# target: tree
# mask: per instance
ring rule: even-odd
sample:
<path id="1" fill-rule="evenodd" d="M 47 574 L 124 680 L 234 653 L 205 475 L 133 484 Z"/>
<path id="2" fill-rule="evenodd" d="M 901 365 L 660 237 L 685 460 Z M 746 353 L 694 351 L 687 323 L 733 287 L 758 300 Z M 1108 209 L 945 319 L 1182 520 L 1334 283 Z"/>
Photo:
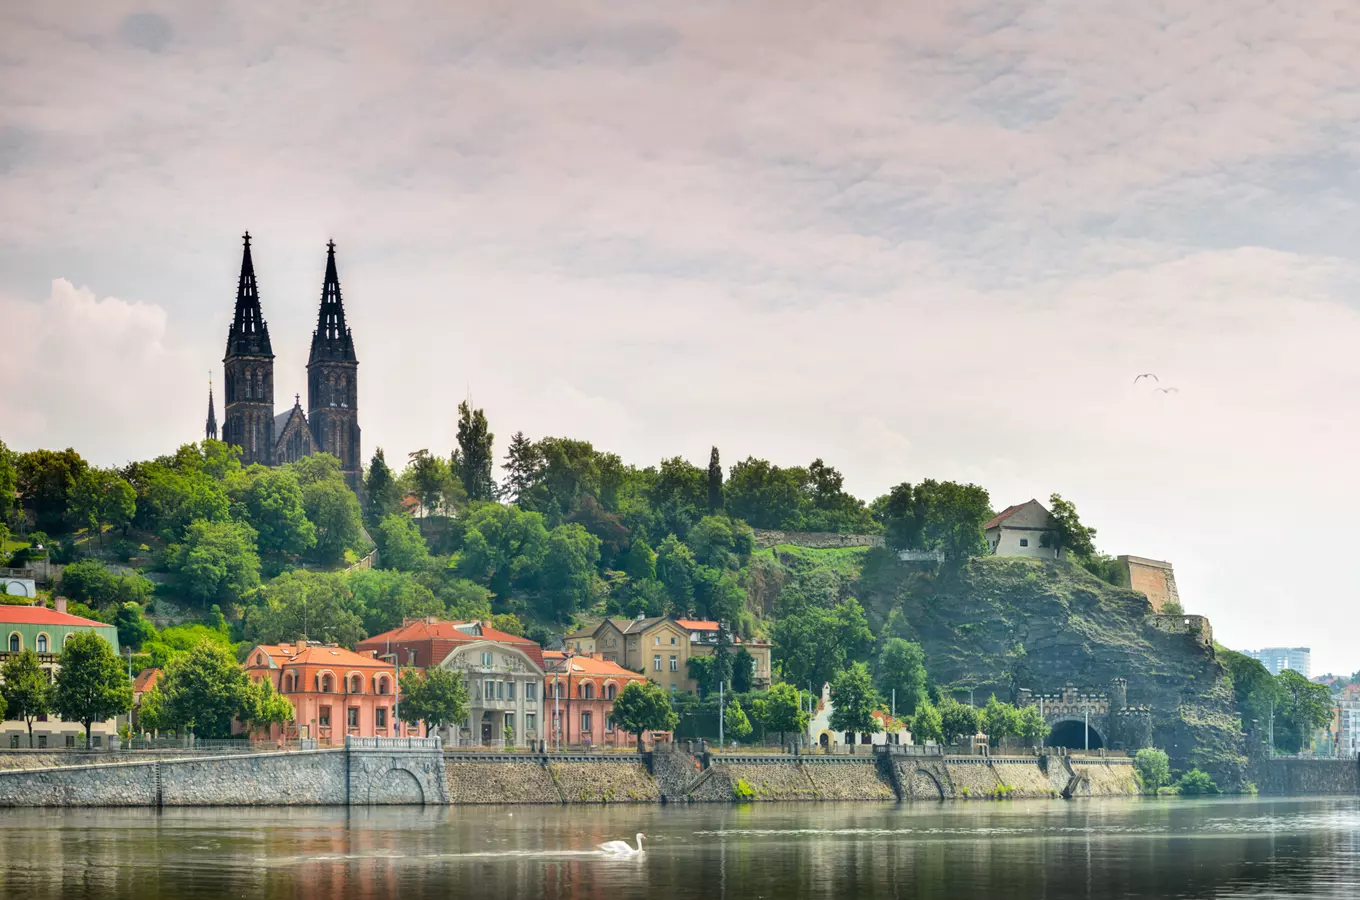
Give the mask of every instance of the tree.
<path id="1" fill-rule="evenodd" d="M 116 627 L 120 646 L 127 647 L 134 651 L 139 651 L 145 642 L 156 638 L 155 626 L 145 618 L 143 606 L 136 602 L 127 602 L 118 605 L 111 624 Z"/>
<path id="2" fill-rule="evenodd" d="M 979 731 L 979 713 L 974 707 L 962 704 L 951 697 L 944 697 L 937 707 L 940 714 L 944 743 L 953 744 L 970 738 Z"/>
<path id="3" fill-rule="evenodd" d="M 637 537 L 632 542 L 624 559 L 624 570 L 631 581 L 636 582 L 650 581 L 655 580 L 657 556 L 642 537 Z"/>
<path id="4" fill-rule="evenodd" d="M 430 565 L 430 557 L 426 543 L 416 523 L 406 515 L 398 513 L 385 516 L 378 525 L 376 539 L 379 546 L 379 563 L 382 568 L 408 572 L 422 571 Z"/>
<path id="5" fill-rule="evenodd" d="M 351 648 L 366 636 L 364 625 L 365 610 L 354 594 L 346 577 L 339 573 L 316 573 L 300 570 L 285 573 L 262 587 L 259 603 L 247 611 L 244 624 L 246 637 L 254 642 L 271 644 L 303 637 L 324 642 L 333 642 Z"/>
<path id="6" fill-rule="evenodd" d="M 500 490 L 501 498 L 517 505 L 523 505 L 525 499 L 541 480 L 542 459 L 535 445 L 529 441 L 522 431 L 517 431 L 512 437 L 505 460 L 504 469 L 506 474 Z"/>
<path id="7" fill-rule="evenodd" d="M 983 730 L 989 737 L 994 745 L 999 745 L 1005 738 L 1016 735 L 1018 731 L 1018 713 L 1013 705 L 999 701 L 993 694 L 982 712 L 981 721 Z"/>
<path id="8" fill-rule="evenodd" d="M 708 513 L 715 514 L 723 508 L 723 473 L 720 461 L 718 448 L 714 445 L 711 450 L 707 476 Z"/>
<path id="9" fill-rule="evenodd" d="M 256 534 L 246 523 L 231 521 L 212 522 L 199 520 L 192 523 L 185 531 L 182 543 L 170 546 L 166 551 L 172 566 L 180 575 L 187 593 L 203 603 L 235 604 L 240 602 L 259 585 L 260 562 L 256 549 Z"/>
<path id="10" fill-rule="evenodd" d="M 829 724 L 835 730 L 849 733 L 872 734 L 882 730 L 879 722 L 872 714 L 879 708 L 880 700 L 867 668 L 863 663 L 855 662 L 832 681 L 830 692 L 833 709 Z"/>
<path id="11" fill-rule="evenodd" d="M 383 449 L 379 446 L 375 451 L 365 478 L 365 495 L 366 501 L 365 518 L 368 523 L 375 525 L 387 516 L 399 511 L 401 496 L 393 473 L 386 461 Z"/>
<path id="12" fill-rule="evenodd" d="M 876 529 L 876 523 L 862 502 L 843 490 L 844 477 L 839 471 L 819 458 L 815 460 L 804 470 L 793 470 L 803 474 L 802 483 L 803 502 L 800 527 L 809 531 L 851 532 L 867 532 Z"/>
<path id="13" fill-rule="evenodd" d="M 724 503 L 729 515 L 744 520 L 755 527 L 771 529 L 800 527 L 801 523 L 800 508 L 802 501 L 802 470 L 780 468 L 764 460 L 749 457 L 732 467 L 729 477 L 724 487 Z"/>
<path id="14" fill-rule="evenodd" d="M 233 720 L 248 721 L 254 714 L 255 692 L 245 672 L 237 662 L 230 648 L 211 641 L 201 641 L 186 653 L 170 660 L 156 688 L 161 694 L 161 705 L 157 725 L 178 730 L 183 729 L 203 738 L 217 739 L 230 737 Z"/>
<path id="15" fill-rule="evenodd" d="M 307 518 L 315 526 L 316 542 L 312 556 L 321 563 L 333 564 L 343 559 L 346 551 L 360 546 L 362 535 L 362 525 L 358 499 L 345 483 L 342 475 L 337 471 L 335 477 L 305 485 L 303 489 L 303 503 Z"/>
<path id="16" fill-rule="evenodd" d="M 928 741 L 944 743 L 944 724 L 942 715 L 939 709 L 927 700 L 920 703 L 911 717 L 909 724 L 909 729 L 914 741 L 921 743 Z"/>
<path id="17" fill-rule="evenodd" d="M 754 551 L 754 540 L 752 531 L 744 522 L 732 520 L 722 515 L 711 515 L 703 518 L 690 530 L 686 542 L 693 552 L 695 560 L 701 564 L 721 569 L 738 569 Z"/>
<path id="18" fill-rule="evenodd" d="M 896 709 L 910 715 L 927 696 L 927 677 L 924 652 L 919 644 L 911 643 L 895 636 L 885 641 L 875 663 L 875 683 L 882 697 L 891 697 L 896 690 Z"/>
<path id="19" fill-rule="evenodd" d="M 693 612 L 699 616 L 730 624 L 737 620 L 745 603 L 746 593 L 738 584 L 732 572 L 702 565 L 694 568 L 693 579 L 694 597 Z"/>
<path id="20" fill-rule="evenodd" d="M 1315 731 L 1325 726 L 1332 718 L 1333 701 L 1330 689 L 1326 686 L 1312 682 L 1295 670 L 1284 670 L 1274 679 L 1280 691 L 1280 701 L 1275 713 L 1274 737 L 1276 747 L 1290 753 L 1297 753 L 1310 744 Z"/>
<path id="21" fill-rule="evenodd" d="M 1195 768 L 1184 773 L 1176 785 L 1178 793 L 1185 796 L 1208 795 L 1219 793 L 1219 789 L 1207 773 Z"/>
<path id="22" fill-rule="evenodd" d="M 20 454 L 14 467 L 17 490 L 25 507 L 33 514 L 36 527 L 45 531 L 57 533 L 64 531 L 70 504 L 70 490 L 80 479 L 88 465 L 72 448 L 64 451 L 36 450 Z"/>
<path id="23" fill-rule="evenodd" d="M 547 553 L 548 535 L 542 515 L 512 506 L 486 504 L 476 508 L 467 516 L 463 547 L 457 558 L 457 571 L 462 575 L 487 586 L 499 597 L 507 597 L 513 585 L 527 583 L 537 575 Z"/>
<path id="24" fill-rule="evenodd" d="M 446 725 L 464 721 L 468 714 L 468 693 L 462 678 L 452 670 L 435 667 L 423 671 L 410 669 L 403 672 L 400 678 L 400 710 L 403 721 L 414 726 L 423 721 L 428 735 L 431 728 L 438 729 Z"/>
<path id="25" fill-rule="evenodd" d="M 408 480 L 421 505 L 422 515 L 426 515 L 431 511 L 438 510 L 441 504 L 446 502 L 455 494 L 451 482 L 457 481 L 442 458 L 431 456 L 428 450 L 422 449 L 409 454 L 409 469 L 402 477 Z M 461 484 L 456 492 L 461 494 Z"/>
<path id="26" fill-rule="evenodd" d="M 763 697 L 756 698 L 753 704 L 753 710 L 756 718 L 762 725 L 766 732 L 779 732 L 781 746 L 787 733 L 792 732 L 802 735 L 806 732 L 810 718 L 808 712 L 804 710 L 798 690 L 793 685 L 786 683 L 775 684 Z"/>
<path id="27" fill-rule="evenodd" d="M 564 524 L 555 528 L 549 533 L 546 552 L 540 572 L 540 583 L 543 590 L 541 608 L 544 614 L 559 622 L 566 621 L 576 610 L 589 606 L 594 596 L 595 571 L 600 555 L 600 540 L 577 524 Z"/>
<path id="28" fill-rule="evenodd" d="M 267 469 L 261 466 L 250 469 L 251 480 L 243 498 L 246 519 L 256 532 L 258 550 L 263 555 L 279 560 L 297 556 L 313 548 L 317 542 L 317 529 L 308 518 L 304 505 L 303 491 L 294 472 L 288 469 Z"/>
<path id="29" fill-rule="evenodd" d="M 659 546 L 656 558 L 656 568 L 657 578 L 665 588 L 670 599 L 673 609 L 683 613 L 688 613 L 693 609 L 694 595 L 694 578 L 696 563 L 692 551 L 672 533 Z"/>
<path id="30" fill-rule="evenodd" d="M 1276 680 L 1258 660 L 1225 648 L 1216 648 L 1216 655 L 1226 667 L 1232 679 L 1236 706 L 1244 726 L 1254 730 L 1267 728 L 1273 711 L 1282 701 L 1281 689 Z"/>
<path id="31" fill-rule="evenodd" d="M 755 666 L 755 659 L 744 645 L 738 648 L 732 659 L 731 678 L 732 690 L 736 693 L 748 693 L 752 688 Z"/>
<path id="32" fill-rule="evenodd" d="M 13 499 L 16 493 L 18 481 L 16 468 L 17 460 L 17 455 L 6 446 L 4 442 L 0 439 L 0 526 L 8 523 L 13 511 Z"/>
<path id="33" fill-rule="evenodd" d="M 796 684 L 819 686 L 832 680 L 851 660 L 862 656 L 869 646 L 872 636 L 861 606 L 855 598 L 847 598 L 832 606 L 807 605 L 786 614 L 777 620 L 772 630 L 775 662 L 783 678 Z"/>
<path id="34" fill-rule="evenodd" d="M 925 498 L 917 499 L 911 483 L 902 483 L 892 488 L 888 494 L 876 500 L 873 506 L 875 517 L 884 528 L 885 545 L 892 550 L 915 550 L 924 548 L 923 538 L 926 516 Z"/>
<path id="35" fill-rule="evenodd" d="M 1143 748 L 1136 753 L 1134 763 L 1143 792 L 1149 794 L 1156 794 L 1160 788 L 1170 783 L 1171 777 L 1169 758 L 1164 751 L 1153 748 Z"/>
<path id="36" fill-rule="evenodd" d="M 267 731 L 276 724 L 281 727 L 294 720 L 296 711 L 288 698 L 278 693 L 271 679 L 267 676 L 253 682 L 250 688 L 248 708 L 245 712 L 242 720 L 252 732 L 262 730 Z"/>
<path id="37" fill-rule="evenodd" d="M 1055 493 L 1050 496 L 1050 513 L 1052 520 L 1051 528 L 1041 536 L 1041 546 L 1053 550 L 1056 558 L 1065 550 L 1079 559 L 1093 556 L 1096 552 L 1094 541 L 1097 533 L 1096 529 L 1085 526 L 1081 523 L 1074 504 L 1065 500 L 1059 494 Z"/>
<path id="38" fill-rule="evenodd" d="M 90 735 L 93 722 L 107 720 L 129 710 L 132 702 L 132 686 L 123 667 L 110 644 L 93 631 L 74 632 L 65 642 L 61 656 L 61 667 L 56 679 L 51 708 L 65 720 L 82 723 L 86 734 L 86 746 L 90 747 Z"/>
<path id="39" fill-rule="evenodd" d="M 724 726 L 725 736 L 734 738 L 742 741 L 752 733 L 752 726 L 738 699 L 734 697 L 726 702 L 724 714 Z"/>
<path id="40" fill-rule="evenodd" d="M 1049 726 L 1036 706 L 1025 706 L 1019 710 L 1015 720 L 1016 726 L 1016 735 L 1022 739 L 1028 747 L 1040 747 L 1050 731 Z"/>
<path id="41" fill-rule="evenodd" d="M 492 477 L 494 435 L 490 432 L 484 409 L 470 409 L 468 401 L 459 404 L 459 421 L 457 429 L 458 448 L 453 452 L 451 459 L 451 471 L 461 482 L 469 500 L 474 502 L 494 500 L 497 492 L 497 487 Z"/>
<path id="42" fill-rule="evenodd" d="M 409 573 L 387 570 L 354 570 L 347 575 L 348 589 L 353 592 L 356 610 L 361 610 L 363 629 L 368 635 L 379 634 L 401 626 L 406 619 L 430 616 L 443 617 L 447 612 L 446 604 L 427 587 Z"/>
<path id="43" fill-rule="evenodd" d="M 922 537 L 926 549 L 938 550 L 951 559 L 964 559 L 985 554 L 986 544 L 982 526 L 991 516 L 990 498 L 986 490 L 976 485 L 926 479 L 916 489 L 917 502 L 923 502 L 927 510 Z"/>
<path id="44" fill-rule="evenodd" d="M 623 730 L 636 736 L 638 752 L 643 750 L 643 733 L 649 731 L 672 731 L 680 720 L 672 708 L 669 699 L 659 685 L 652 681 L 640 682 L 631 680 L 615 698 L 612 716 L 616 724 Z"/>
<path id="45" fill-rule="evenodd" d="M 31 649 L 26 649 L 19 654 L 10 657 L 0 669 L 0 696 L 4 710 L 2 714 L 4 718 L 26 722 L 29 738 L 28 745 L 30 749 L 34 746 L 32 728 L 34 721 L 50 712 L 52 700 L 52 688 L 35 652 Z"/>
<path id="46" fill-rule="evenodd" d="M 102 547 L 104 526 L 123 527 L 132 522 L 136 509 L 136 493 L 132 486 L 112 470 L 87 467 L 82 471 L 69 490 L 70 514 L 75 521 L 86 525 L 91 532 L 98 533 Z"/>

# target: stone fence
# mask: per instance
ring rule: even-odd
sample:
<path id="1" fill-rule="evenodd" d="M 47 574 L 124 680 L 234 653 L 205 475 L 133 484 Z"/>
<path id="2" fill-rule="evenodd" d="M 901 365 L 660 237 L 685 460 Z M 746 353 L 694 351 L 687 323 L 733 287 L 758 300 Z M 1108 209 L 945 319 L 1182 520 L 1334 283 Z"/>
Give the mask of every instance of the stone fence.
<path id="1" fill-rule="evenodd" d="M 1146 617 L 1145 621 L 1152 628 L 1167 633 L 1193 635 L 1199 644 L 1210 648 L 1213 643 L 1213 634 L 1210 622 L 1207 617 L 1196 615 L 1180 615 L 1154 614 Z"/>
<path id="2" fill-rule="evenodd" d="M 757 529 L 753 529 L 755 547 L 763 549 L 779 545 L 787 545 L 818 549 L 826 549 L 856 547 L 884 547 L 883 535 L 874 535 L 824 532 L 803 532 Z"/>

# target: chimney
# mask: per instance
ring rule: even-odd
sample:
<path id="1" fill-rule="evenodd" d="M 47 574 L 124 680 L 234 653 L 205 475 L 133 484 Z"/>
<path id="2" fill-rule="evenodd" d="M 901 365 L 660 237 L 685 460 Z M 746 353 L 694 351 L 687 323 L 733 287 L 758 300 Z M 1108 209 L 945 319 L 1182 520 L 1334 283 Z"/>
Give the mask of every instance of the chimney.
<path id="1" fill-rule="evenodd" d="M 54 599 L 54 610 L 60 613 L 67 613 L 67 598 L 60 596 L 56 596 Z"/>

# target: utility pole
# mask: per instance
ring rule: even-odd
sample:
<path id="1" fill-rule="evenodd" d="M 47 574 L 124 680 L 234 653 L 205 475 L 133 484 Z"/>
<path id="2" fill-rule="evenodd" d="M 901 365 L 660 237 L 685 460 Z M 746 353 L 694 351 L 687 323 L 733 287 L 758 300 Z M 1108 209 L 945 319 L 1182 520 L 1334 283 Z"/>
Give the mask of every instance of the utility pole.
<path id="1" fill-rule="evenodd" d="M 1084 749 L 1089 753 L 1089 738 L 1090 734 L 1089 721 L 1089 707 L 1084 701 L 1083 705 L 1084 717 Z"/>
<path id="2" fill-rule="evenodd" d="M 891 718 L 896 720 L 895 709 L 895 686 L 892 690 L 891 709 Z"/>
<path id="3" fill-rule="evenodd" d="M 719 746 L 721 749 L 724 745 L 724 682 L 720 680 L 719 717 L 718 725 L 719 729 Z"/>

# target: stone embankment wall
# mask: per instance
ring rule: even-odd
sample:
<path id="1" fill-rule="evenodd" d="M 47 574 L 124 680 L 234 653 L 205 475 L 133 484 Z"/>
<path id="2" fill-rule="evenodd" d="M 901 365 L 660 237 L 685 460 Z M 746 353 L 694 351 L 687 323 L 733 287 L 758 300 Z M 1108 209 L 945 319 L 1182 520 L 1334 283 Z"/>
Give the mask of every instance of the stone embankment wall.
<path id="1" fill-rule="evenodd" d="M 1344 794 L 1352 795 L 1360 793 L 1360 761 L 1354 760 L 1260 759 L 1253 762 L 1250 774 L 1260 793 L 1270 795 Z"/>
<path id="2" fill-rule="evenodd" d="M 576 803 L 660 802 L 661 794 L 656 782 L 640 760 L 619 759 L 603 761 L 551 761 L 547 767 L 564 802 Z"/>
<path id="3" fill-rule="evenodd" d="M 1081 779 L 1074 792 L 1078 796 L 1133 796 L 1140 793 L 1140 788 L 1132 762 L 1120 760 L 1108 760 L 1101 762 L 1090 762 L 1079 759 L 1069 759 L 1071 770 Z"/>
<path id="4" fill-rule="evenodd" d="M 445 762 L 450 802 L 454 804 L 488 804 L 501 803 L 524 804 L 560 804 L 562 799 L 546 767 L 537 761 L 466 761 L 450 759 Z"/>

